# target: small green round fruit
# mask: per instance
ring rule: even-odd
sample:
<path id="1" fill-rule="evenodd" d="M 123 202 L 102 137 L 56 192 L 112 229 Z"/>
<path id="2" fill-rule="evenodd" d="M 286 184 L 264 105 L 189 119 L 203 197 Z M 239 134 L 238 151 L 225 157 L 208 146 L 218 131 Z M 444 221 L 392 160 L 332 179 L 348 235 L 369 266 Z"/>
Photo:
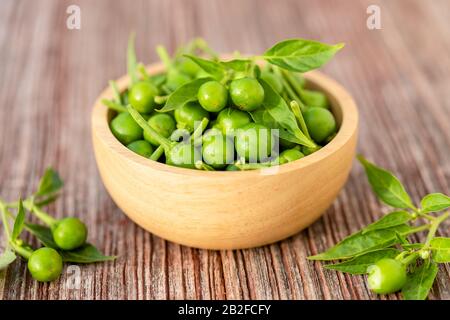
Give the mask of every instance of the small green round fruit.
<path id="1" fill-rule="evenodd" d="M 198 100 L 200 104 L 203 108 L 209 112 L 218 112 L 222 110 L 226 106 L 228 97 L 228 92 L 224 85 L 217 81 L 208 81 L 202 85 L 199 89 L 197 96 L 198 96 Z"/>
<path id="2" fill-rule="evenodd" d="M 394 259 L 389 258 L 385 258 L 380 260 L 373 265 L 369 266 L 367 270 L 368 276 L 368 287 L 373 291 L 378 294 L 387 294 L 399 291 L 403 287 L 406 282 L 407 278 L 406 267 L 403 263 Z"/>
<path id="3" fill-rule="evenodd" d="M 236 131 L 235 143 L 235 147 L 236 151 L 240 157 L 244 157 L 247 162 L 251 163 L 262 162 L 266 160 L 270 155 L 272 151 L 273 143 L 272 134 L 270 129 L 263 125 L 254 123 L 250 123 Z"/>
<path id="4" fill-rule="evenodd" d="M 34 251 L 28 260 L 28 269 L 35 280 L 42 282 L 47 282 L 52 281 L 58 278 L 62 272 L 63 266 L 63 261 L 61 255 L 53 248 L 44 247 Z"/>
<path id="5" fill-rule="evenodd" d="M 174 118 L 170 114 L 166 113 L 156 113 L 148 119 L 149 126 L 162 136 L 166 138 L 170 137 L 173 131 L 174 132 L 176 128 L 176 124 Z M 159 146 L 159 143 L 144 131 L 144 139 L 151 143 L 151 144 L 155 146 Z"/>
<path id="6" fill-rule="evenodd" d="M 230 85 L 230 95 L 233 102 L 239 109 L 246 111 L 252 111 L 260 107 L 264 99 L 264 89 L 256 79 L 252 78 L 245 77 L 232 81 Z"/>
<path id="7" fill-rule="evenodd" d="M 152 155 L 153 151 L 154 151 L 152 146 L 148 141 L 144 140 L 137 140 L 127 145 L 127 148 L 140 155 L 144 157 L 148 158 Z"/>
<path id="8" fill-rule="evenodd" d="M 59 220 L 56 224 L 52 229 L 53 238 L 58 247 L 64 250 L 72 250 L 77 248 L 85 244 L 87 237 L 87 229 L 85 225 L 82 221 L 77 218 L 73 217 L 70 217 Z"/>
<path id="9" fill-rule="evenodd" d="M 309 132 L 312 138 L 315 142 L 320 143 L 324 142 L 329 136 L 336 132 L 336 128 L 337 128 L 335 119 L 332 113 L 328 110 L 324 108 L 312 107 L 306 110 L 303 116 Z"/>
<path id="10" fill-rule="evenodd" d="M 154 86 L 150 83 L 146 81 L 141 81 L 134 84 L 129 92 L 128 97 L 129 102 L 138 112 L 143 113 L 149 113 L 153 111 L 156 105 L 154 99 L 158 93 Z"/>
<path id="11" fill-rule="evenodd" d="M 127 145 L 134 141 L 142 139 L 143 131 L 141 127 L 139 126 L 128 112 L 124 112 L 119 114 L 111 121 L 110 126 L 112 132 L 115 137 L 123 144 Z"/>

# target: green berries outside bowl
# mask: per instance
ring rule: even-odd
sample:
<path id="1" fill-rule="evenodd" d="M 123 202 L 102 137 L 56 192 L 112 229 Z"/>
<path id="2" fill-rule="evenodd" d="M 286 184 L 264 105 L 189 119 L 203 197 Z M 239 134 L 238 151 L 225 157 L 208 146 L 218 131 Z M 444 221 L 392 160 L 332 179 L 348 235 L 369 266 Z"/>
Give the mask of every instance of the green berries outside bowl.
<path id="1" fill-rule="evenodd" d="M 31 255 L 28 260 L 28 269 L 35 280 L 42 282 L 47 282 L 52 281 L 58 278 L 62 272 L 63 266 L 63 261 L 61 255 L 53 248 L 44 247 L 34 251 Z"/>
<path id="2" fill-rule="evenodd" d="M 389 258 L 385 258 L 380 260 L 373 265 L 369 266 L 367 270 L 368 274 L 368 280 L 367 280 L 369 289 L 379 294 L 387 294 L 392 293 L 398 291 L 403 287 L 406 282 L 407 278 L 406 266 L 401 262 L 397 260 Z"/>
<path id="3" fill-rule="evenodd" d="M 299 66 L 299 70 L 293 70 L 296 60 L 277 64 L 272 52 L 267 56 L 257 56 L 267 61 L 266 66 L 259 66 L 256 59 L 245 58 L 222 62 L 204 42 L 197 39 L 187 46 L 179 49 L 174 57 L 170 57 L 165 47 L 159 46 L 155 49 L 165 68 L 163 72 L 156 75 L 147 74 L 141 64 L 137 64 L 135 56 L 129 56 L 128 67 L 132 84 L 121 93 L 114 82 L 110 82 L 114 93 L 114 99 L 104 104 L 116 113 L 109 125 L 118 140 L 132 151 L 151 160 L 163 162 L 169 165 L 200 170 L 222 170 L 226 171 L 247 170 L 291 162 L 315 152 L 333 139 L 337 130 L 337 124 L 331 111 L 328 97 L 318 90 L 311 90 L 299 72 L 305 72 L 305 65 Z M 293 51 L 303 40 L 297 40 L 282 45 L 292 45 Z M 319 50 L 328 50 L 326 45 Z M 204 133 L 212 130 L 214 134 Z M 309 61 L 314 65 L 318 61 Z M 134 52 L 132 47 L 127 52 Z"/>
<path id="4" fill-rule="evenodd" d="M 58 247 L 64 250 L 72 250 L 77 248 L 85 244 L 87 237 L 87 229 L 84 223 L 77 218 L 73 217 L 69 217 L 58 221 L 52 228 L 52 232 L 53 238 Z"/>

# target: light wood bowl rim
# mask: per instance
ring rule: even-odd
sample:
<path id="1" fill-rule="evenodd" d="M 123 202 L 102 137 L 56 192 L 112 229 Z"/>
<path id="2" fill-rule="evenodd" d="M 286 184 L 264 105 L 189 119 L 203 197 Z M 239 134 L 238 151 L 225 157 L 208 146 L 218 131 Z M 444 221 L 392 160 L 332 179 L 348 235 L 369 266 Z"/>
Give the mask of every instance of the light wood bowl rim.
<path id="1" fill-rule="evenodd" d="M 321 89 L 336 100 L 336 104 L 333 108 L 340 108 L 342 112 L 342 121 L 335 137 L 326 145 L 316 152 L 301 159 L 285 164 L 279 166 L 276 174 L 282 174 L 307 167 L 322 160 L 342 147 L 349 142 L 353 135 L 358 129 L 358 111 L 355 102 L 349 93 L 339 84 L 334 80 L 318 71 L 312 71 L 304 74 L 305 79 L 313 86 Z M 93 107 L 91 120 L 92 122 L 92 133 L 96 135 L 102 142 L 107 144 L 117 156 L 124 157 L 138 165 L 182 176 L 194 176 L 206 178 L 234 178 L 238 175 L 243 175 L 252 176 L 261 175 L 261 169 L 244 171 L 206 171 L 189 169 L 171 166 L 155 161 L 150 160 L 135 153 L 124 146 L 113 135 L 109 127 L 108 118 L 108 108 L 101 103 L 101 99 L 111 99 L 113 95 L 112 89 L 108 87 L 101 92 Z M 148 65 L 147 69 L 150 74 L 156 74 L 164 71 L 164 66 L 160 63 Z M 122 91 L 127 88 L 129 81 L 128 74 L 116 80 L 119 90 Z"/>

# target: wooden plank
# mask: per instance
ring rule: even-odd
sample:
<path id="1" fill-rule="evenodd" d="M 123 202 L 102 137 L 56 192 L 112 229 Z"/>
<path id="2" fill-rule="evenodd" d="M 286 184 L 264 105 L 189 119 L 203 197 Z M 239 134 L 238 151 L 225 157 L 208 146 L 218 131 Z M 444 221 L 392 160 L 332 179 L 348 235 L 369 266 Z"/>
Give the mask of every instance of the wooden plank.
<path id="1" fill-rule="evenodd" d="M 320 220 L 304 231 L 279 243 L 256 249 L 214 252 L 183 247 L 163 240 L 142 230 L 126 218 L 110 199 L 99 178 L 91 149 L 89 126 L 90 108 L 99 92 L 106 86 L 107 81 L 125 74 L 125 48 L 129 32 L 134 29 L 138 35 L 137 53 L 146 64 L 156 60 L 155 45 L 161 42 L 171 50 L 195 36 L 205 37 L 219 52 L 260 52 L 279 40 L 290 37 L 305 37 L 330 42 L 346 41 L 346 48 L 323 70 L 343 84 L 354 96 L 360 108 L 361 120 L 359 151 L 378 163 L 395 171 L 406 185 L 416 202 L 427 192 L 440 191 L 449 194 L 450 170 L 450 37 L 450 3 L 445 0 L 436 0 L 431 4 L 420 0 L 400 1 L 377 1 L 381 8 L 382 30 L 369 31 L 366 27 L 366 9 L 373 1 L 284 0 L 247 1 L 191 0 L 135 1 L 131 7 L 127 1 L 78 1 L 82 14 L 82 29 L 76 32 L 65 28 L 66 8 L 72 2 L 51 0 L 33 1 L 6 0 L 0 2 L 0 189 L 1 198 L 12 199 L 31 193 L 46 165 L 53 165 L 66 180 L 63 197 L 48 210 L 57 216 L 76 215 L 91 225 L 89 238 L 107 253 L 121 256 L 117 261 L 81 267 L 82 280 L 80 289 L 68 289 L 70 274 L 64 273 L 60 280 L 50 284 L 39 284 L 32 280 L 23 261 L 17 261 L 0 275 L 0 299 L 368 299 L 399 299 L 398 295 L 379 297 L 369 293 L 362 276 L 353 277 L 324 270 L 319 263 L 306 261 L 306 257 L 322 250 L 386 212 L 386 208 L 377 201 L 370 190 L 360 166 L 355 164 L 348 183 L 333 205 Z M 431 299 L 450 299 L 450 268 L 446 265 L 441 267 L 431 295 Z M 450 236 L 448 224 L 438 232 L 444 236 Z"/>

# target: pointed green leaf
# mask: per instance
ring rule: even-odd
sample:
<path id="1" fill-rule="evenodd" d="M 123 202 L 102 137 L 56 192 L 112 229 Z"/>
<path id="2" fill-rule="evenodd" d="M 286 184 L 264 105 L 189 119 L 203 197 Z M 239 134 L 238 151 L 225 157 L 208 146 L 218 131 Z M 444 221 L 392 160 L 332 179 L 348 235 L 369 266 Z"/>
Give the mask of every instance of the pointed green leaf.
<path id="1" fill-rule="evenodd" d="M 252 63 L 250 60 L 236 59 L 228 61 L 222 61 L 219 63 L 227 69 L 230 69 L 237 72 L 249 72 L 251 67 Z"/>
<path id="2" fill-rule="evenodd" d="M 299 72 L 306 72 L 320 67 L 327 62 L 334 56 L 336 52 L 343 48 L 344 44 L 329 45 L 315 41 L 302 39 L 293 39 L 287 40 L 278 43 L 264 53 L 263 58 L 269 62 L 287 70 Z"/>
<path id="3" fill-rule="evenodd" d="M 166 112 L 174 110 L 183 106 L 187 103 L 194 101 L 197 101 L 197 94 L 199 89 L 201 85 L 207 82 L 212 80 L 212 78 L 201 78 L 192 81 L 180 87 L 170 95 L 164 107 L 156 111 L 161 112 Z"/>
<path id="4" fill-rule="evenodd" d="M 101 253 L 96 247 L 88 243 L 80 248 L 70 251 L 61 251 L 60 253 L 62 257 L 64 262 L 83 263 L 87 263 L 85 264 L 113 260 L 117 258 L 114 256 L 106 256 Z"/>
<path id="5" fill-rule="evenodd" d="M 54 241 L 53 238 L 51 230 L 48 227 L 36 224 L 26 223 L 25 226 L 28 232 L 29 232 L 35 236 L 44 246 L 56 249 L 58 249 L 58 247 Z"/>
<path id="6" fill-rule="evenodd" d="M 348 273 L 353 274 L 365 274 L 369 266 L 384 258 L 393 258 L 397 256 L 400 252 L 399 250 L 392 248 L 378 250 L 361 255 L 349 260 L 339 263 L 334 264 L 330 264 L 323 266 L 327 269 L 339 271 Z"/>
<path id="7" fill-rule="evenodd" d="M 422 212 L 426 213 L 431 212 L 435 212 L 439 211 L 444 210 L 450 207 L 450 197 L 444 194 L 440 193 L 433 193 L 427 195 L 421 200 L 421 204 Z"/>
<path id="8" fill-rule="evenodd" d="M 405 224 L 391 228 L 371 231 L 364 234 L 360 231 L 349 236 L 337 244 L 335 246 L 320 254 L 308 257 L 308 259 L 315 260 L 331 260 L 348 259 L 376 250 L 387 248 L 399 242 L 397 235 L 397 233 L 404 234 L 411 228 Z"/>
<path id="9" fill-rule="evenodd" d="M 279 129 L 280 138 L 309 147 L 316 147 L 313 141 L 306 136 L 300 129 L 294 114 L 285 101 L 269 84 L 262 79 L 258 79 L 264 90 L 264 99 L 262 107 L 251 114 L 255 122 L 263 124 L 272 129 Z"/>
<path id="10" fill-rule="evenodd" d="M 396 211 L 389 213 L 384 216 L 377 221 L 371 224 L 364 228 L 362 232 L 365 233 L 375 230 L 384 229 L 404 224 L 412 219 L 411 215 L 406 211 Z"/>
<path id="11" fill-rule="evenodd" d="M 18 210 L 14 223 L 13 230 L 11 236 L 11 240 L 13 241 L 17 239 L 20 235 L 23 229 L 25 220 L 25 211 L 24 209 L 22 200 L 20 199 L 19 201 Z"/>
<path id="12" fill-rule="evenodd" d="M 223 65 L 215 61 L 205 59 L 191 55 L 185 54 L 184 56 L 190 59 L 194 62 L 201 68 L 215 79 L 220 81 L 224 77 L 225 73 L 225 69 Z"/>
<path id="13" fill-rule="evenodd" d="M 0 256 L 0 271 L 4 269 L 10 264 L 15 261 L 16 257 L 15 253 L 11 250 L 10 249 L 6 249 Z"/>
<path id="14" fill-rule="evenodd" d="M 437 237 L 433 239 L 432 239 L 430 243 L 430 246 L 433 252 L 433 260 L 438 263 L 445 263 L 450 262 L 450 238 L 441 237 Z"/>
<path id="15" fill-rule="evenodd" d="M 359 155 L 358 159 L 364 168 L 370 184 L 373 190 L 382 201 L 391 206 L 397 208 L 414 208 L 414 207 L 408 194 L 399 180 L 390 172 L 375 165 L 364 158 L 363 156 Z"/>
<path id="16" fill-rule="evenodd" d="M 48 195 L 52 195 L 59 191 L 63 185 L 63 182 L 58 173 L 50 167 L 46 169 L 46 170 L 39 183 L 37 191 L 35 194 L 36 197 L 46 196 Z"/>
<path id="17" fill-rule="evenodd" d="M 425 263 L 416 269 L 410 274 L 408 276 L 407 281 L 405 285 L 402 290 L 402 295 L 405 300 L 425 300 L 427 297 L 435 279 L 438 269 L 437 265 L 432 262 L 430 263 Z"/>

